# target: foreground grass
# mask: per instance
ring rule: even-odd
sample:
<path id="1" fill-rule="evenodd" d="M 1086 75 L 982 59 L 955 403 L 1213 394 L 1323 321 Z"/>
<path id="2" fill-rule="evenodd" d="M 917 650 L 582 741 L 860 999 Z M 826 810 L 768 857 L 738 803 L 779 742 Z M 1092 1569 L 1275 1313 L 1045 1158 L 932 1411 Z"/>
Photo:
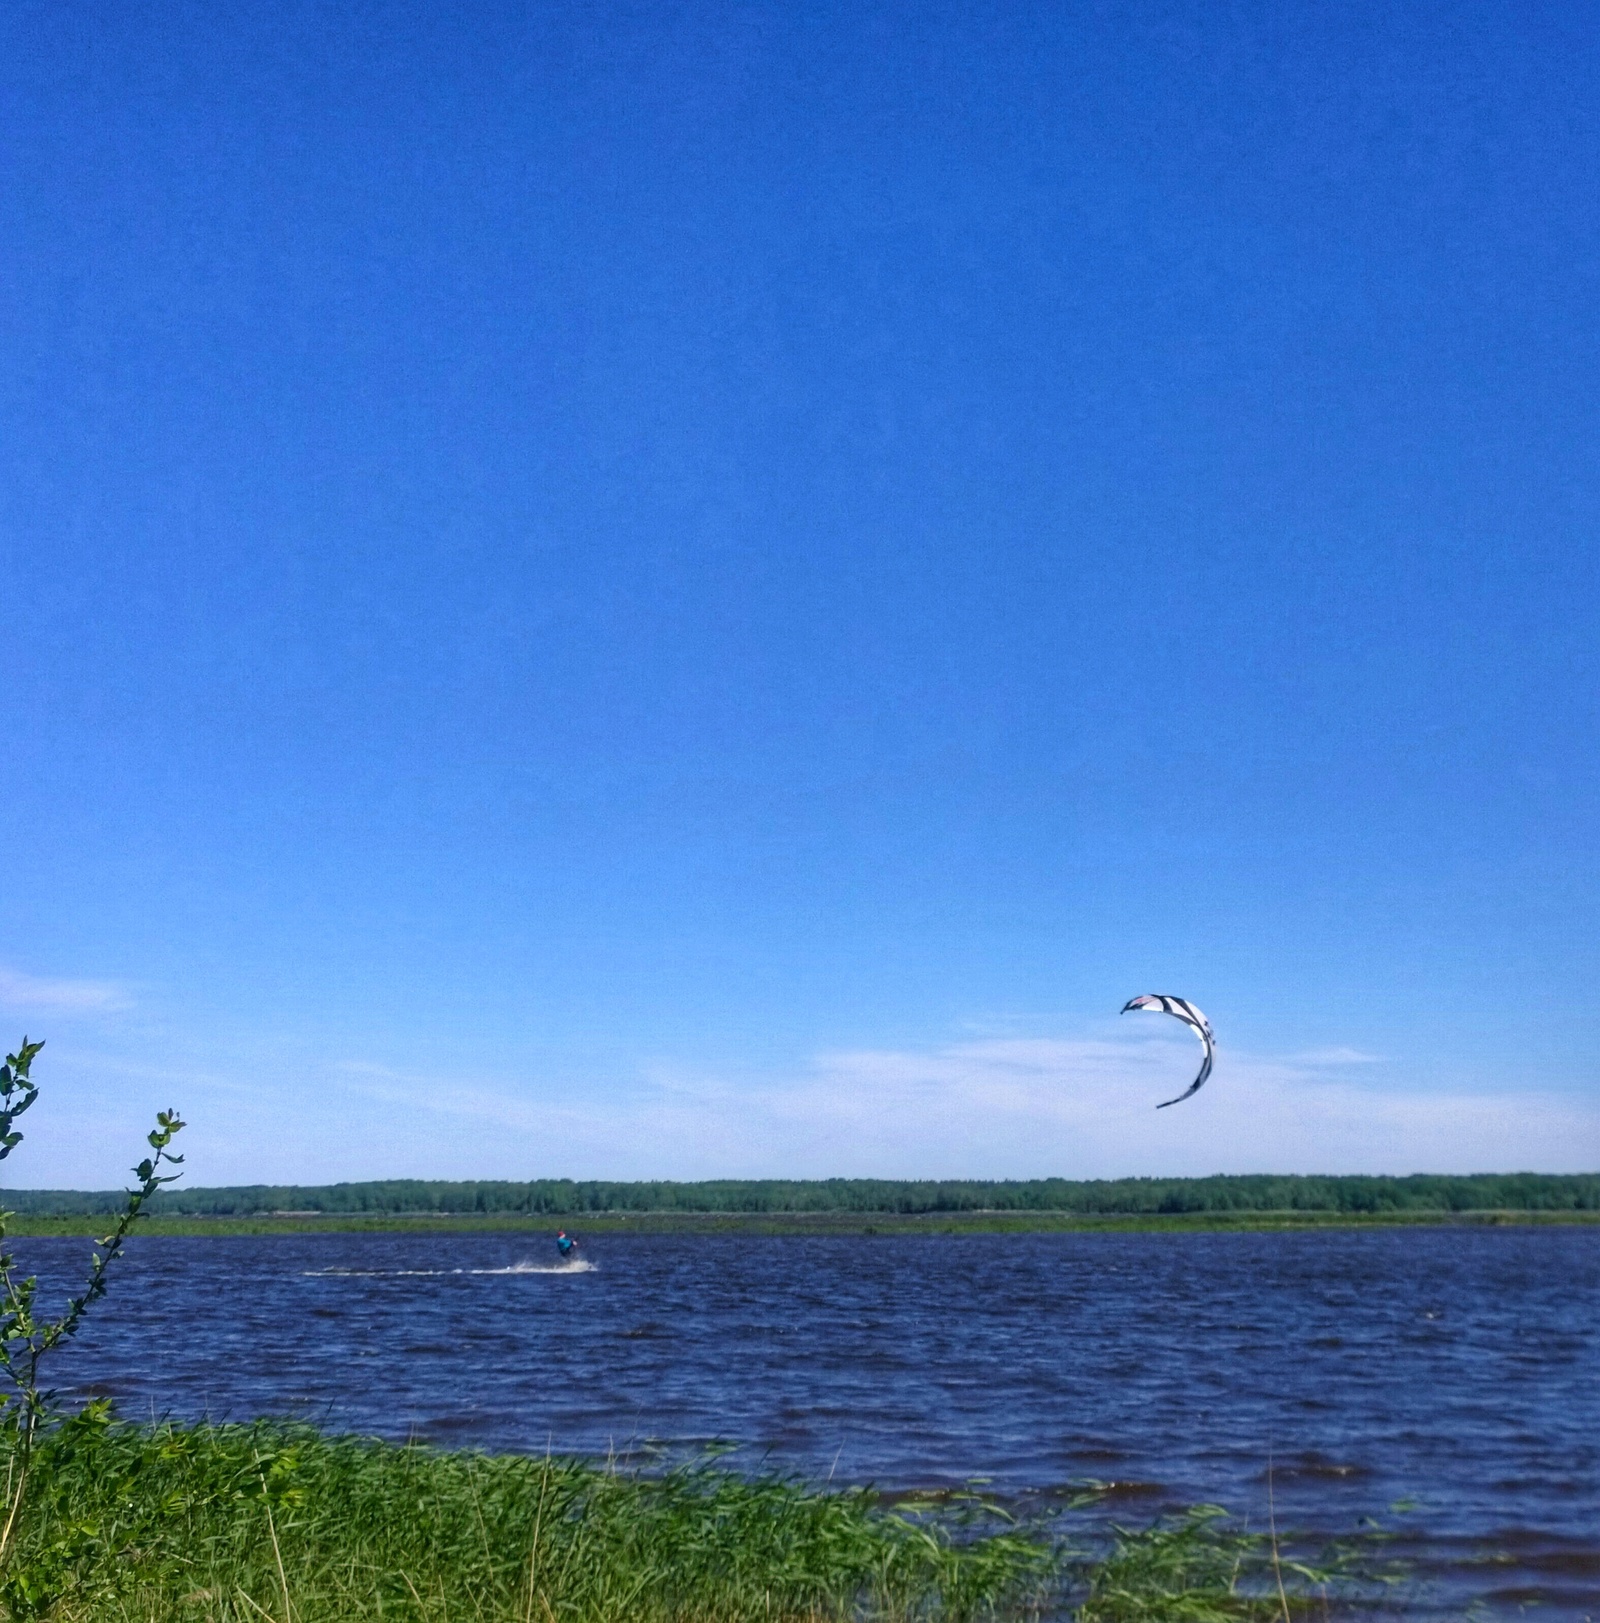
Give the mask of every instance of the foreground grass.
<path id="1" fill-rule="evenodd" d="M 1075 1617 L 1083 1623 L 1205 1623 L 1282 1617 L 1308 1603 L 1321 1615 L 1322 1575 L 1295 1568 L 1280 1595 L 1263 1541 L 1229 1531 L 1217 1512 L 1196 1512 L 1176 1525 L 1126 1534 L 1093 1559 L 1076 1559 L 1044 1528 L 1021 1529 L 976 1506 L 884 1505 L 864 1491 L 818 1492 L 781 1479 L 748 1480 L 707 1466 L 642 1477 L 568 1460 L 486 1455 L 336 1438 L 281 1424 L 198 1428 L 120 1426 L 94 1411 L 53 1433 L 32 1471 L 12 1557 L 0 1578 L 0 1616 L 78 1623 L 329 1623 L 378 1618 L 417 1623 L 676 1623 Z"/>
<path id="2" fill-rule="evenodd" d="M 1488 1211 L 1413 1211 L 1350 1213 L 1304 1210 L 1127 1214 L 1084 1214 L 1063 1212 L 861 1213 L 604 1213 L 555 1216 L 456 1214 L 265 1214 L 249 1216 L 147 1216 L 141 1220 L 141 1235 L 216 1237 L 332 1233 L 551 1233 L 559 1223 L 580 1227 L 584 1234 L 943 1235 L 963 1234 L 1263 1232 L 1330 1229 L 1459 1226 L 1600 1226 L 1600 1212 L 1585 1210 L 1543 1211 L 1512 1209 Z M 17 1237 L 99 1237 L 107 1225 L 104 1215 L 13 1215 L 7 1229 Z"/>
<path id="3" fill-rule="evenodd" d="M 884 1512 L 865 1493 L 814 1493 L 775 1478 L 751 1482 L 707 1467 L 642 1478 L 576 1462 L 395 1446 L 276 1425 L 182 1429 L 111 1426 L 93 1419 L 65 1427 L 38 1466 L 17 1560 L 0 1594 L 12 1617 L 51 1614 L 65 1620 L 348 1620 L 626 1620 L 974 1616 L 1026 1601 L 1045 1583 L 1053 1558 L 1041 1543 L 1010 1530 L 962 1541 L 954 1529 L 918 1516 Z"/>

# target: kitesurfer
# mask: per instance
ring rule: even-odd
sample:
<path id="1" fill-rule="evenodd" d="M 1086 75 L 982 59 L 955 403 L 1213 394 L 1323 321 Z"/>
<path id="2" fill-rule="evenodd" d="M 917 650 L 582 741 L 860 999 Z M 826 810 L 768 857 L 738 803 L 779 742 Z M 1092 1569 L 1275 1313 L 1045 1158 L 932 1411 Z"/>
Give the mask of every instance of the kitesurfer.
<path id="1" fill-rule="evenodd" d="M 558 1233 L 556 1240 L 557 1249 L 563 1261 L 573 1260 L 578 1243 L 574 1237 L 569 1236 L 563 1228 Z"/>

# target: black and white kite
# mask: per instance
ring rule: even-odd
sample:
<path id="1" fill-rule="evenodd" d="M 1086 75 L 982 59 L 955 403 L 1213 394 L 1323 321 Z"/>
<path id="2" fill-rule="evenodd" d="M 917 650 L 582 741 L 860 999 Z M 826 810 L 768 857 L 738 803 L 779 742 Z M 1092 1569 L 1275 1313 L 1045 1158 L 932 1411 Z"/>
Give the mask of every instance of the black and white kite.
<path id="1" fill-rule="evenodd" d="M 1122 1009 L 1122 1014 L 1134 1010 L 1171 1015 L 1187 1025 L 1198 1035 L 1203 1051 L 1203 1060 L 1197 1077 L 1184 1093 L 1157 1106 L 1162 1109 L 1188 1098 L 1200 1089 L 1211 1073 L 1214 1055 L 1213 1035 L 1206 1017 L 1192 1004 L 1183 998 L 1161 994 L 1151 994 L 1133 997 Z"/>

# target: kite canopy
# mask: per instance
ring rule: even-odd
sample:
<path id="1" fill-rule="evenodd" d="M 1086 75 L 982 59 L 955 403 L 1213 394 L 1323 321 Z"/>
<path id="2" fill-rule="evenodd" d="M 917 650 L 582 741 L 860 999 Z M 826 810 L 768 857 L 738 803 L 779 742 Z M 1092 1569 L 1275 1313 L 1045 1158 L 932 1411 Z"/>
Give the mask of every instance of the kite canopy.
<path id="1" fill-rule="evenodd" d="M 1214 1055 L 1213 1035 L 1207 1018 L 1193 1005 L 1183 998 L 1164 994 L 1148 994 L 1131 998 L 1120 1012 L 1125 1013 L 1133 1010 L 1170 1015 L 1188 1025 L 1196 1034 L 1202 1044 L 1203 1060 L 1198 1075 L 1186 1091 L 1156 1107 L 1163 1108 L 1187 1098 L 1199 1090 L 1211 1073 Z"/>

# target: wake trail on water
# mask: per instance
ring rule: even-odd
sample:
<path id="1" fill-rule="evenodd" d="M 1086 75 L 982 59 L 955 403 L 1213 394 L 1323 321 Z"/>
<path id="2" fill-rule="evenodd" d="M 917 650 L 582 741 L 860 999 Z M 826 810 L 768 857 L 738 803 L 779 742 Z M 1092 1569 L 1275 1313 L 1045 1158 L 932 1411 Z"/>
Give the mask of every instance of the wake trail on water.
<path id="1" fill-rule="evenodd" d="M 357 1278 L 390 1277 L 504 1276 L 521 1275 L 575 1275 L 599 1271 L 595 1264 L 586 1260 L 549 1264 L 522 1262 L 495 1268 L 403 1269 L 357 1269 L 334 1267 L 316 1270 L 302 1270 L 302 1277 L 353 1277 Z"/>

